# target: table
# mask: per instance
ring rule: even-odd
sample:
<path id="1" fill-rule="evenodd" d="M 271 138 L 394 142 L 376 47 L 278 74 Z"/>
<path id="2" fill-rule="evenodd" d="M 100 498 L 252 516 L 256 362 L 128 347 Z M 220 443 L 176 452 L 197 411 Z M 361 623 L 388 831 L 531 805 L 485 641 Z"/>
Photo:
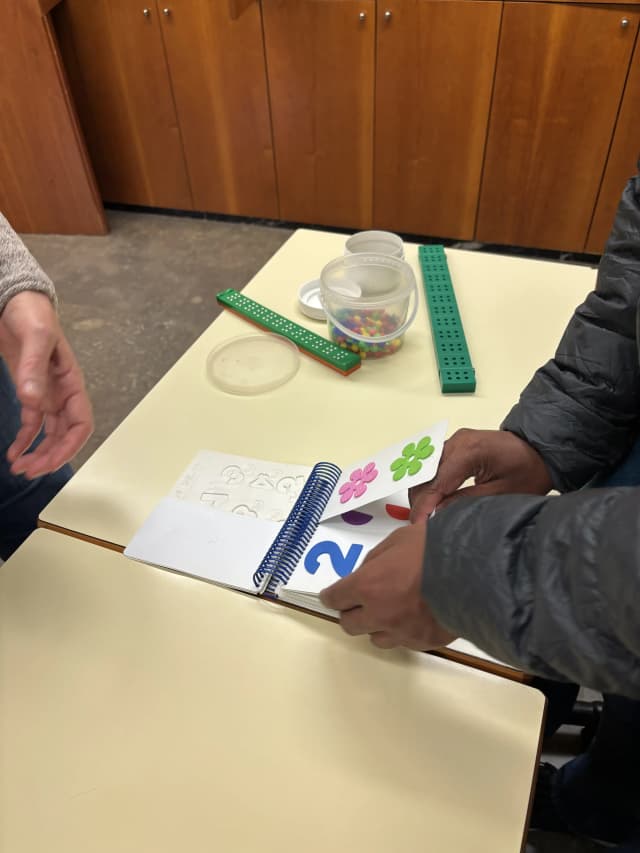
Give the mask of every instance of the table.
<path id="1" fill-rule="evenodd" d="M 354 853 L 407 853 L 422 849 L 475 853 L 489 845 L 493 853 L 512 853 L 521 849 L 532 782 L 538 756 L 544 697 L 532 688 L 427 655 L 400 650 L 382 653 L 363 639 L 348 638 L 332 623 L 127 560 L 112 550 L 46 530 L 37 530 L 0 570 L 0 847 L 13 853 L 211 853 L 326 853 L 329 849 Z"/>
<path id="2" fill-rule="evenodd" d="M 122 549 L 158 502 L 164 496 L 198 450 L 208 449 L 305 464 L 325 459 L 344 464 L 447 417 L 451 434 L 457 427 L 496 428 L 536 368 L 552 355 L 571 313 L 595 284 L 595 270 L 587 267 L 458 250 L 446 250 L 449 266 L 477 378 L 477 393 L 470 395 L 442 395 L 422 288 L 419 313 L 398 354 L 376 362 L 368 362 L 347 378 L 303 355 L 296 378 L 272 392 L 253 397 L 232 396 L 212 387 L 205 375 L 205 359 L 213 347 L 225 339 L 254 332 L 248 323 L 226 311 L 211 325 L 94 454 L 41 514 L 41 525 Z M 298 285 L 317 276 L 323 265 L 343 252 L 344 235 L 300 229 L 295 233 L 244 289 L 248 296 L 316 331 L 326 332 L 324 324 L 305 318 L 297 308 Z M 417 244 L 405 244 L 406 257 L 418 274 Z"/>

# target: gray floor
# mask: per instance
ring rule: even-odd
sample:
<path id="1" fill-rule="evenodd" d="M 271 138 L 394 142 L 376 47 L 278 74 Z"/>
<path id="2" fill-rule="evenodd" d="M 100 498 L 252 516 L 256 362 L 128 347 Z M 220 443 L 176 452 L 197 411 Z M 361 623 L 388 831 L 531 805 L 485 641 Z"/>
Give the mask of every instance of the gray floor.
<path id="1" fill-rule="evenodd" d="M 110 234 L 106 237 L 26 236 L 25 242 L 55 283 L 60 298 L 62 323 L 84 372 L 95 415 L 95 433 L 74 462 L 76 469 L 84 462 L 220 312 L 214 294 L 228 287 L 242 288 L 292 233 L 289 229 L 271 226 L 114 211 L 109 213 Z M 526 853 L 589 853 L 601 848 L 556 836 L 531 833 Z M 543 757 L 559 765 L 577 749 L 575 734 L 564 730 Z M 490 840 L 478 846 L 479 851 L 490 850 Z"/>
<path id="2" fill-rule="evenodd" d="M 289 229 L 262 225 L 114 211 L 108 213 L 111 232 L 107 237 L 25 236 L 25 242 L 55 283 L 61 304 L 60 312 L 64 328 L 84 372 L 94 409 L 95 433 L 74 462 L 76 469 L 84 462 L 220 312 L 214 295 L 227 287 L 242 288 L 292 233 Z"/>

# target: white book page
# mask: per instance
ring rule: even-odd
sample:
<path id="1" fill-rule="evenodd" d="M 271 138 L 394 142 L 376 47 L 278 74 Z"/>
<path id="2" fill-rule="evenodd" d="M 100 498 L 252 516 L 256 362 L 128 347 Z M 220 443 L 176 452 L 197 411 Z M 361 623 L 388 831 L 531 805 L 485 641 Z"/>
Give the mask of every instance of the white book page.
<path id="1" fill-rule="evenodd" d="M 338 617 L 338 613 L 323 606 L 318 598 L 321 591 L 360 566 L 367 553 L 394 530 L 407 523 L 401 510 L 409 506 L 406 493 L 396 493 L 388 498 L 363 507 L 359 511 L 345 514 L 346 518 L 370 515 L 372 520 L 359 526 L 348 525 L 342 517 L 322 522 L 318 528 L 288 584 L 279 590 L 278 597 L 282 600 L 328 616 Z M 505 666 L 510 666 L 494 658 L 465 639 L 458 639 L 450 644 L 449 648 L 467 655 Z"/>
<path id="2" fill-rule="evenodd" d="M 239 515 L 282 522 L 286 519 L 302 489 L 312 467 L 287 463 L 280 463 L 206 450 L 202 450 L 197 454 L 172 488 L 170 496 Z"/>
<path id="3" fill-rule="evenodd" d="M 322 516 L 323 521 L 339 515 L 349 510 L 354 510 L 390 495 L 400 489 L 404 489 L 427 482 L 435 476 L 442 453 L 448 422 L 440 421 L 409 437 L 345 467 Z"/>
<path id="4" fill-rule="evenodd" d="M 175 498 L 165 498 L 136 533 L 124 552 L 127 557 L 256 594 L 253 576 L 281 526 L 278 522 L 227 513 Z"/>
<path id="5" fill-rule="evenodd" d="M 341 516 L 322 522 L 318 527 L 288 583 L 279 591 L 278 596 L 284 600 L 292 600 L 291 596 L 303 594 L 317 599 L 320 591 L 358 568 L 368 552 L 396 529 L 407 524 L 408 504 L 406 493 L 400 493 L 366 506 L 357 511 L 350 511 Z"/>
<path id="6" fill-rule="evenodd" d="M 457 639 L 446 647 L 472 657 L 476 657 L 512 669 L 516 670 L 516 668 L 493 657 L 465 639 Z"/>

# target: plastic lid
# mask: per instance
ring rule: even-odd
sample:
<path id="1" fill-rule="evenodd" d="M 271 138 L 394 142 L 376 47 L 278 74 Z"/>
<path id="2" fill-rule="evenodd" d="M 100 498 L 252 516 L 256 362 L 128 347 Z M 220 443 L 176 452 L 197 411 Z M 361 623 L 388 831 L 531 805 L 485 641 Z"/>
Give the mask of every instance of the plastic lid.
<path id="1" fill-rule="evenodd" d="M 301 286 L 298 293 L 299 305 L 301 311 L 307 316 L 313 319 L 322 320 L 326 320 L 326 315 L 320 297 L 320 280 L 316 279 L 307 282 Z"/>
<path id="2" fill-rule="evenodd" d="M 404 260 L 404 248 L 402 239 L 397 235 L 391 232 L 376 230 L 369 230 L 355 233 L 346 240 L 344 252 L 346 254 L 358 253 L 373 254 L 382 254 L 399 258 Z"/>
<path id="3" fill-rule="evenodd" d="M 259 334 L 233 338 L 224 342 L 212 350 L 207 358 L 206 369 L 208 378 L 212 384 L 229 393 L 243 395 L 259 394 L 277 388 L 293 377 L 298 370 L 300 357 L 299 351 L 293 342 L 281 336 L 269 334 Z"/>

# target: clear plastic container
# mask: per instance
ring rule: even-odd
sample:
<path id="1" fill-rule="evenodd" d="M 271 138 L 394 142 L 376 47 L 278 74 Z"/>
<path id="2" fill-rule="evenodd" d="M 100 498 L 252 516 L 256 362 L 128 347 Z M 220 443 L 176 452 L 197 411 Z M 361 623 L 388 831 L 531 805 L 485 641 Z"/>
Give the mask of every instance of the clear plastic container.
<path id="1" fill-rule="evenodd" d="M 362 253 L 367 254 L 381 254 L 404 259 L 404 249 L 402 239 L 397 235 L 391 232 L 378 230 L 369 230 L 356 233 L 346 240 L 344 254 Z"/>
<path id="2" fill-rule="evenodd" d="M 412 268 L 403 260 L 385 255 L 352 254 L 338 258 L 328 263 L 321 272 L 321 299 L 327 318 L 330 337 L 336 344 L 360 353 L 362 358 L 380 358 L 397 352 L 402 346 L 404 334 L 415 318 L 418 302 L 417 285 Z"/>

